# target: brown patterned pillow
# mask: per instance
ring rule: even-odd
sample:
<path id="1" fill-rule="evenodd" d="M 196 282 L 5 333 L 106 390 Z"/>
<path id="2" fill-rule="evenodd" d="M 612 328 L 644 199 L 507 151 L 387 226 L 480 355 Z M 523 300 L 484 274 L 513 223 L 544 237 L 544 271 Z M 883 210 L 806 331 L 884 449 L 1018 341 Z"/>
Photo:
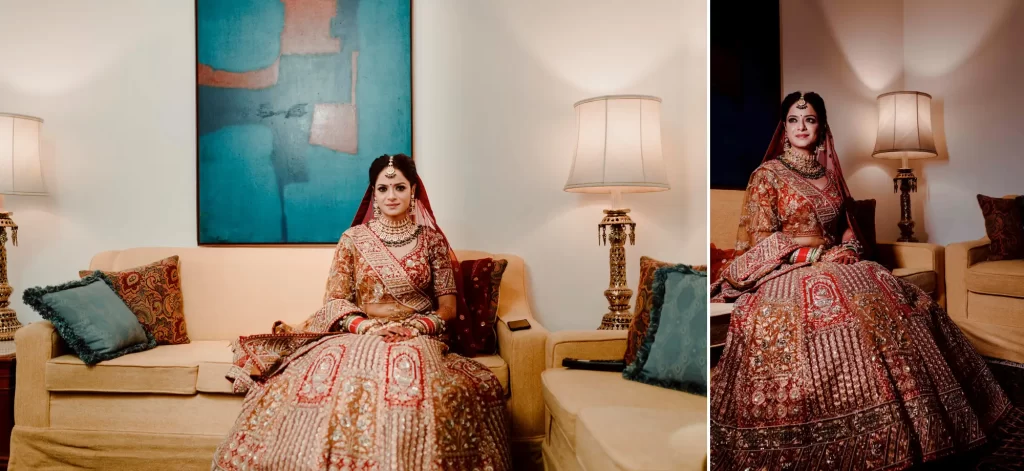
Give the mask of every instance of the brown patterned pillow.
<path id="1" fill-rule="evenodd" d="M 979 194 L 977 198 L 985 220 L 986 233 L 990 241 L 988 260 L 993 261 L 1015 259 L 1024 259 L 1024 216 L 1022 208 L 1024 197 L 1010 198 L 998 198 L 990 197 Z"/>
<path id="2" fill-rule="evenodd" d="M 180 282 L 179 257 L 176 255 L 147 265 L 119 271 L 101 271 L 112 283 L 115 291 L 122 299 L 139 321 L 153 336 L 158 344 L 190 344 L 183 309 L 183 298 Z M 83 270 L 78 273 L 83 278 L 95 272 Z"/>
<path id="3" fill-rule="evenodd" d="M 650 257 L 642 256 L 640 262 L 640 277 L 638 285 L 634 315 L 627 336 L 627 345 L 623 359 L 627 365 L 633 363 L 646 336 L 650 322 L 650 313 L 653 307 L 653 283 L 657 269 L 668 266 L 672 266 L 677 264 L 659 261 Z M 697 271 L 707 271 L 706 265 L 692 266 Z"/>
<path id="4" fill-rule="evenodd" d="M 466 356 L 492 355 L 497 353 L 496 323 L 501 280 L 507 265 L 507 260 L 501 259 L 484 258 L 476 260 L 462 260 L 460 264 L 465 302 L 468 310 L 464 319 L 461 315 L 452 321 L 450 332 L 452 346 L 456 352 Z"/>

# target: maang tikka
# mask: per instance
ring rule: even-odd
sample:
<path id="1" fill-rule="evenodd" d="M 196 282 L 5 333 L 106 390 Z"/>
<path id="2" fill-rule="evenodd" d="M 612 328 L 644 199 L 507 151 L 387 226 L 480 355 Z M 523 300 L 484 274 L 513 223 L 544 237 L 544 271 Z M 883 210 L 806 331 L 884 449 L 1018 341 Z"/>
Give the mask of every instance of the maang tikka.
<path id="1" fill-rule="evenodd" d="M 394 166 L 394 155 L 389 156 L 389 162 L 387 167 L 384 172 L 385 176 L 390 179 L 395 178 L 397 174 L 397 170 Z"/>
<path id="2" fill-rule="evenodd" d="M 805 99 L 803 94 L 801 94 L 799 99 L 796 103 L 796 107 L 799 109 L 806 109 L 808 105 Z"/>

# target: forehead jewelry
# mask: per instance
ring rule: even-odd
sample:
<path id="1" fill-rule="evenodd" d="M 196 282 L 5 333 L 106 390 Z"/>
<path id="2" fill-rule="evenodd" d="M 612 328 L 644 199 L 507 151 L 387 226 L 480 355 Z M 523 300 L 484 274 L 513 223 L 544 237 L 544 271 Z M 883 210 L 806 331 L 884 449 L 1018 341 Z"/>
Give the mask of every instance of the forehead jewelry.
<path id="1" fill-rule="evenodd" d="M 804 98 L 804 94 L 801 94 L 799 99 L 796 104 L 797 109 L 806 109 L 807 107 L 807 103 Z"/>
<path id="2" fill-rule="evenodd" d="M 395 178 L 393 177 L 399 173 L 394 169 L 394 156 L 390 156 L 387 161 L 387 167 L 384 171 L 384 176 L 391 178 Z"/>

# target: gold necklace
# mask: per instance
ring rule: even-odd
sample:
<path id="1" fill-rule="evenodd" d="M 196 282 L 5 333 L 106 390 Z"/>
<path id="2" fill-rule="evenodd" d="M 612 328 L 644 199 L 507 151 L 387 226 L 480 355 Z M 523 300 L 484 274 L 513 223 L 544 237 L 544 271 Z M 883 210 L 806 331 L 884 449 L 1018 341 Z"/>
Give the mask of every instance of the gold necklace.
<path id="1" fill-rule="evenodd" d="M 416 239 L 421 231 L 421 226 L 415 223 L 408 217 L 398 222 L 391 221 L 384 218 L 374 218 L 368 224 L 369 227 L 387 247 L 401 247 Z"/>
<path id="2" fill-rule="evenodd" d="M 796 154 L 789 149 L 787 149 L 782 157 L 779 159 L 782 164 L 791 170 L 810 180 L 815 180 L 825 176 L 826 172 L 826 168 L 813 156 Z"/>

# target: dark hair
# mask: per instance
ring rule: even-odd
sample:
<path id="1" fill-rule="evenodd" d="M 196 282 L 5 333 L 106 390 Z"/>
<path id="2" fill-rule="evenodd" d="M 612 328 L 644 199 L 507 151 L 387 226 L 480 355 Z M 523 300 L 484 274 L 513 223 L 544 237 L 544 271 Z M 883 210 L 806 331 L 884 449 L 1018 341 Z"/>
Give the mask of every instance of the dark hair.
<path id="1" fill-rule="evenodd" d="M 822 131 L 818 133 L 818 143 L 820 144 L 825 138 L 825 132 L 828 128 L 828 124 L 826 107 L 823 98 L 815 92 L 807 92 L 802 95 L 807 103 L 813 107 L 816 114 Z M 790 109 L 801 97 L 801 92 L 797 91 L 788 95 L 783 99 L 780 111 L 780 121 L 785 123 Z"/>
<path id="2" fill-rule="evenodd" d="M 404 154 L 394 154 L 394 167 L 404 175 L 409 180 L 410 184 L 415 185 L 418 180 L 418 176 L 415 164 L 412 158 Z M 379 175 L 387 166 L 391 156 L 387 155 L 382 155 L 374 160 L 369 169 L 369 186 L 374 186 Z"/>

